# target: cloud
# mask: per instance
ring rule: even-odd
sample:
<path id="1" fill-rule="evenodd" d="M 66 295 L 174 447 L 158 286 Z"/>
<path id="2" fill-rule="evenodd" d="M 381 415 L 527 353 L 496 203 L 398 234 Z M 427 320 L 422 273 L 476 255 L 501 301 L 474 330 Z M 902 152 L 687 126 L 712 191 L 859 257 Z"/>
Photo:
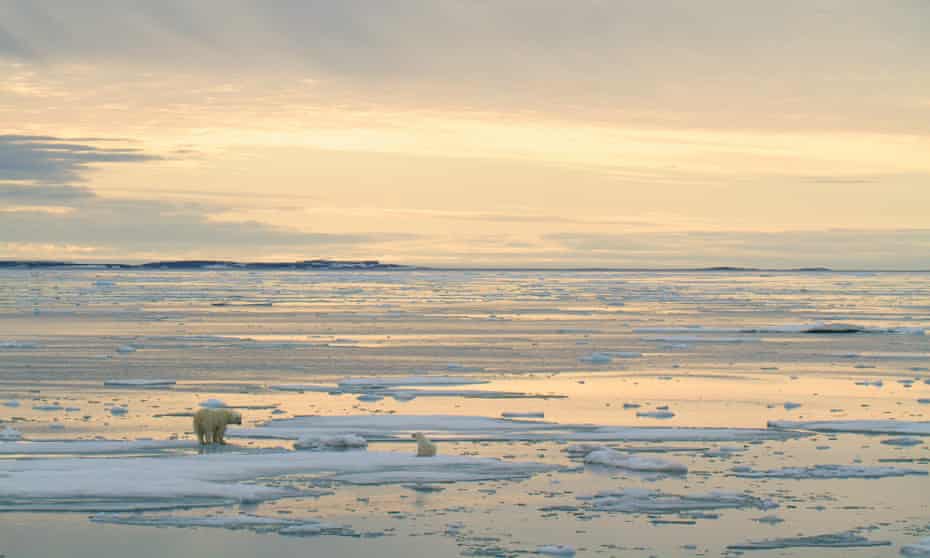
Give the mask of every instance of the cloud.
<path id="1" fill-rule="evenodd" d="M 143 163 L 157 161 L 161 158 L 137 148 L 105 146 L 98 145 L 128 141 L 111 138 L 83 138 L 69 139 L 45 135 L 2 135 L 0 139 L 0 204 L 16 211 L 0 211 L 0 237 L 7 246 L 37 245 L 66 247 L 66 253 L 79 253 L 80 249 L 116 254 L 150 252 L 165 256 L 198 251 L 212 256 L 219 253 L 238 256 L 244 253 L 261 254 L 271 250 L 317 255 L 317 250 L 333 248 L 336 257 L 343 251 L 385 242 L 413 238 L 417 235 L 373 233 L 369 234 L 333 234 L 299 231 L 253 221 L 224 221 L 211 218 L 227 209 L 220 205 L 208 205 L 133 198 L 124 199 L 100 197 L 88 186 L 58 183 L 86 181 L 96 163 Z M 40 206 L 58 206 L 72 209 L 68 211 L 44 211 Z"/>
<path id="2" fill-rule="evenodd" d="M 96 196 L 91 189 L 84 186 L 58 185 L 39 185 L 25 186 L 0 183 L 0 205 L 54 205 L 69 204 L 87 200 Z"/>
<path id="3" fill-rule="evenodd" d="M 102 163 L 123 163 L 152 161 L 161 158 L 155 155 L 144 153 L 139 148 L 119 147 L 101 147 L 88 142 L 102 141 L 98 138 L 81 138 L 73 140 L 51 136 L 35 135 L 9 135 L 0 135 L 0 181 L 20 181 L 41 184 L 82 181 L 82 176 L 92 165 Z"/>

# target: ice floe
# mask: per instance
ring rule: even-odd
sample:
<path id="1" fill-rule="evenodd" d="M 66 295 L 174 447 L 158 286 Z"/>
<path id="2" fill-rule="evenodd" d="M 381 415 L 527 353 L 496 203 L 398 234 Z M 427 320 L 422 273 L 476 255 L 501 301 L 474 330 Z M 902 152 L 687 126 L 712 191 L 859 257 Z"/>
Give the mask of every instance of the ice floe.
<path id="1" fill-rule="evenodd" d="M 504 418 L 544 418 L 545 416 L 544 412 L 502 412 L 501 415 Z"/>
<path id="2" fill-rule="evenodd" d="M 104 386 L 113 387 L 162 387 L 171 386 L 176 384 L 176 380 L 162 379 L 109 379 L 104 381 Z"/>
<path id="3" fill-rule="evenodd" d="M 450 386 L 483 384 L 488 383 L 488 380 L 476 378 L 457 376 L 389 376 L 385 377 L 367 377 L 342 379 L 337 383 L 340 389 L 360 389 L 383 388 L 419 386 Z"/>
<path id="4" fill-rule="evenodd" d="M 336 450 L 357 449 L 367 447 L 368 443 L 363 437 L 352 434 L 301 438 L 293 444 L 296 449 L 327 450 Z"/>
<path id="5" fill-rule="evenodd" d="M 19 431 L 8 427 L 4 427 L 0 432 L 0 441 L 6 442 L 9 441 L 18 441 L 22 439 L 22 433 Z"/>
<path id="6" fill-rule="evenodd" d="M 227 435 L 237 437 L 291 439 L 347 434 L 354 434 L 371 441 L 409 441 L 410 434 L 421 431 L 435 441 L 657 441 L 701 441 L 708 442 L 782 440 L 809 435 L 804 433 L 777 429 L 603 426 L 586 424 L 563 424 L 546 421 L 492 418 L 479 416 L 375 414 L 343 416 L 305 416 L 270 421 L 259 427 L 251 428 L 231 428 Z"/>
<path id="7" fill-rule="evenodd" d="M 634 488 L 612 491 L 603 491 L 591 496 L 579 496 L 578 499 L 587 502 L 593 510 L 629 513 L 670 514 L 685 512 L 743 508 L 771 509 L 778 504 L 746 494 L 730 492 L 713 492 L 688 495 L 680 495 L 665 493 L 655 490 Z"/>
<path id="8" fill-rule="evenodd" d="M 793 537 L 769 539 L 738 544 L 730 545 L 726 548 L 733 550 L 768 550 L 794 548 L 851 548 L 885 546 L 891 545 L 891 541 L 875 541 L 851 532 L 809 536 Z"/>
<path id="9" fill-rule="evenodd" d="M 806 430 L 820 432 L 874 434 L 930 435 L 930 422 L 886 420 L 844 420 L 840 421 L 771 421 L 767 423 L 769 428 L 795 430 Z"/>
<path id="10" fill-rule="evenodd" d="M 904 545 L 900 548 L 900 554 L 904 556 L 919 558 L 930 558 L 930 537 L 922 539 L 915 543 Z"/>
<path id="11" fill-rule="evenodd" d="M 924 470 L 900 468 L 885 466 L 833 465 L 815 465 L 807 467 L 789 467 L 780 469 L 760 471 L 735 471 L 731 474 L 736 477 L 751 478 L 809 479 L 845 479 L 850 478 L 873 479 L 916 475 L 925 476 L 929 473 Z"/>
<path id="12" fill-rule="evenodd" d="M 199 447 L 196 441 L 180 440 L 77 440 L 41 441 L 8 441 L 0 443 L 0 455 L 104 455 L 145 453 L 184 449 L 195 449 Z"/>
<path id="13" fill-rule="evenodd" d="M 541 546 L 536 549 L 537 554 L 552 556 L 571 557 L 576 555 L 576 551 L 572 546 L 566 545 L 544 545 L 546 546 Z"/>
<path id="14" fill-rule="evenodd" d="M 687 466 L 682 464 L 659 458 L 625 454 L 609 448 L 602 448 L 587 453 L 584 457 L 584 463 L 591 465 L 600 465 L 634 471 L 660 472 L 674 474 L 684 474 L 688 472 Z"/>
<path id="15" fill-rule="evenodd" d="M 32 342 L 12 341 L 0 341 L 0 349 L 35 349 L 40 346 L 36 343 Z"/>
<path id="16" fill-rule="evenodd" d="M 247 514 L 201 516 L 179 515 L 159 515 L 139 513 L 126 514 L 112 513 L 97 513 L 90 517 L 91 522 L 106 524 L 139 526 L 195 528 L 217 528 L 233 530 L 248 530 L 258 532 L 275 532 L 287 535 L 311 536 L 325 534 L 356 535 L 351 529 L 311 519 L 296 519 L 260 516 Z"/>
<path id="17" fill-rule="evenodd" d="M 256 481 L 278 477 L 307 476 L 331 482 L 354 484 L 427 483 L 501 480 L 526 478 L 554 467 L 537 463 L 521 463 L 474 457 L 440 456 L 427 459 L 399 453 L 353 452 L 300 452 L 227 453 L 157 457 L 124 457 L 104 459 L 69 458 L 30 460 L 26 468 L 20 460 L 0 461 L 0 510 L 26 509 L 104 511 L 163 509 L 209 503 L 255 502 L 293 496 L 319 495 L 319 490 L 307 489 L 302 482 L 296 487 L 279 480 L 268 486 Z"/>
<path id="18" fill-rule="evenodd" d="M 795 324 L 772 326 L 755 326 L 731 328 L 725 327 L 706 327 L 698 325 L 675 327 L 647 327 L 634 329 L 634 333 L 661 334 L 697 333 L 708 334 L 731 334 L 735 333 L 750 334 L 854 334 L 858 333 L 875 334 L 897 334 L 924 335 L 924 327 L 906 327 L 872 328 L 855 324 L 850 324 L 834 322 L 815 322 L 807 324 Z"/>

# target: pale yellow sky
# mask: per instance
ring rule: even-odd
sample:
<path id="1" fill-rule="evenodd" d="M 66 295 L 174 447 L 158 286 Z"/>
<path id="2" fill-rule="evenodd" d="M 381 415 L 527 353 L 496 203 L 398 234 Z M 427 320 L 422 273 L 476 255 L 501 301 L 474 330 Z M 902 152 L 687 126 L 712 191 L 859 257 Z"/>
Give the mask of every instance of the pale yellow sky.
<path id="1" fill-rule="evenodd" d="M 930 14 L 921 2 L 785 2 L 777 7 L 741 2 L 664 2 L 648 7 L 638 2 L 400 2 L 392 10 L 368 1 L 335 6 L 203 2 L 165 5 L 89 2 L 82 11 L 59 2 L 0 2 L 0 134 L 0 212 L 0 257 L 137 260 L 193 257 L 246 259 L 377 258 L 394 262 L 439 265 L 656 266 L 729 265 L 930 268 L 930 93 L 930 39 L 913 20 Z"/>

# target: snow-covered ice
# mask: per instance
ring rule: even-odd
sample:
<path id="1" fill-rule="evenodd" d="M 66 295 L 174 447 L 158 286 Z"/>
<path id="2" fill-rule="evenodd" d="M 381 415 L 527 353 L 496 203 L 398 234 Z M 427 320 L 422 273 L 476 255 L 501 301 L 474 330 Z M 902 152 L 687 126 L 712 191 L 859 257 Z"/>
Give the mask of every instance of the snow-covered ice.
<path id="1" fill-rule="evenodd" d="M 686 495 L 670 494 L 655 490 L 635 488 L 629 488 L 613 491 L 603 491 L 591 496 L 579 496 L 578 499 L 589 503 L 593 510 L 629 513 L 667 514 L 694 511 L 703 511 L 724 509 L 747 508 L 769 509 L 777 506 L 772 502 L 746 494 L 740 493 L 719 491 Z"/>
<path id="2" fill-rule="evenodd" d="M 684 474 L 688 472 L 687 465 L 659 458 L 625 454 L 609 448 L 602 448 L 587 453 L 584 457 L 584 463 L 592 465 L 600 465 L 635 471 L 642 471 L 659 472 L 675 474 Z"/>
<path id="3" fill-rule="evenodd" d="M 785 421 L 777 420 L 767 422 L 769 429 L 806 430 L 820 432 L 875 434 L 929 435 L 930 435 L 930 422 L 887 420 L 851 420 L 829 421 Z"/>
<path id="4" fill-rule="evenodd" d="M 925 476 L 929 473 L 925 470 L 900 468 L 885 466 L 835 465 L 815 465 L 807 467 L 789 467 L 780 469 L 760 471 L 735 471 L 731 474 L 738 477 L 751 478 L 811 479 L 842 479 L 851 478 L 874 479 L 914 475 Z"/>

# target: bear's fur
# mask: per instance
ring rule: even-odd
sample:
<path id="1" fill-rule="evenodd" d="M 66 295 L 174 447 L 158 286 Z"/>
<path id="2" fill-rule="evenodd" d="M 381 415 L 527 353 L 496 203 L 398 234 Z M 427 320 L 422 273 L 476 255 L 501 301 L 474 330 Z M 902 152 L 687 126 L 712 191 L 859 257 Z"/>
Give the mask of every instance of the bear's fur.
<path id="1" fill-rule="evenodd" d="M 224 435 L 228 424 L 233 424 L 242 425 L 242 418 L 240 413 L 226 409 L 212 409 L 206 408 L 198 411 L 193 418 L 193 427 L 198 440 L 201 445 L 214 444 L 225 444 Z"/>
<path id="2" fill-rule="evenodd" d="M 432 457 L 436 455 L 437 451 L 436 445 L 429 440 L 421 433 L 417 432 L 412 435 L 413 438 L 417 440 L 417 457 Z"/>

